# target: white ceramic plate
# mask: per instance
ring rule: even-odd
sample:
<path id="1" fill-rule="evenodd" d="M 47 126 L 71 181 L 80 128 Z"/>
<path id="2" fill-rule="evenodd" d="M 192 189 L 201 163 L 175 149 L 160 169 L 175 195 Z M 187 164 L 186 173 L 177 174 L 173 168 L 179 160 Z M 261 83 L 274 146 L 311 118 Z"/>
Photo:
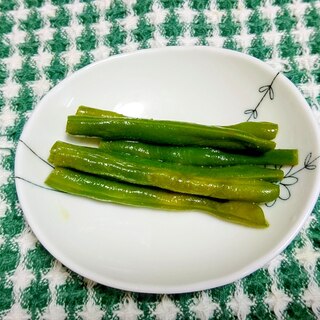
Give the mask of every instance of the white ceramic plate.
<path id="1" fill-rule="evenodd" d="M 60 83 L 39 103 L 24 129 L 21 139 L 41 157 L 47 158 L 52 144 L 57 140 L 73 141 L 65 133 L 66 118 L 80 105 L 110 109 L 130 116 L 188 121 L 206 124 L 231 124 L 245 120 L 270 121 L 279 123 L 280 129 L 276 140 L 279 148 L 298 148 L 300 153 L 300 164 L 292 169 L 281 187 L 281 198 L 271 207 L 263 207 L 271 226 L 265 230 L 256 230 L 221 221 L 199 212 L 169 212 L 127 207 L 99 202 L 46 190 L 21 180 L 16 180 L 18 194 L 26 219 L 39 240 L 51 254 L 72 270 L 90 279 L 109 286 L 132 291 L 154 293 L 173 293 L 194 291 L 224 285 L 251 273 L 265 264 L 287 246 L 302 226 L 314 206 L 319 192 L 320 172 L 319 168 L 320 142 L 317 127 L 307 104 L 293 84 L 265 64 L 251 57 L 232 51 L 204 47 L 188 48 L 174 48 L 140 51 L 136 53 L 116 56 L 86 67 Z M 24 144 L 19 143 L 16 154 L 15 175 L 41 185 L 51 169 L 34 155 Z"/>

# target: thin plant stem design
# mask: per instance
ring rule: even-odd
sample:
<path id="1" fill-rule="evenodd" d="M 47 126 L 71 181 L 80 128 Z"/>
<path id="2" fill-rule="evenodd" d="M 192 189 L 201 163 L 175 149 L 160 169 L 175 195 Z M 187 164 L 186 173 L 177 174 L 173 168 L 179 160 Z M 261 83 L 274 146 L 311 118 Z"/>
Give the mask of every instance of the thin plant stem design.
<path id="1" fill-rule="evenodd" d="M 244 114 L 249 116 L 246 121 L 250 121 L 253 117 L 253 119 L 257 119 L 258 117 L 258 109 L 262 102 L 268 94 L 271 101 L 272 100 L 274 99 L 274 91 L 272 87 L 272 86 L 274 83 L 274 82 L 280 73 L 279 71 L 274 77 L 269 85 L 265 85 L 260 87 L 258 91 L 261 93 L 263 93 L 263 95 L 257 105 L 252 109 L 248 109 L 244 111 Z"/>
<path id="2" fill-rule="evenodd" d="M 51 191 L 57 191 L 61 193 L 65 193 L 65 192 L 57 190 L 52 189 L 47 187 L 33 182 L 23 177 L 18 176 L 14 176 L 14 179 L 22 180 L 23 181 L 37 187 Z M 23 144 L 27 149 L 39 159 L 47 165 L 54 169 L 54 166 L 52 165 L 43 158 L 38 154 L 27 144 L 23 141 L 24 140 L 19 139 L 19 142 Z"/>
<path id="3" fill-rule="evenodd" d="M 312 152 L 309 152 L 306 157 L 304 161 L 303 166 L 298 169 L 297 168 L 294 172 L 293 168 L 296 166 L 291 166 L 287 172 L 286 172 L 284 177 L 282 181 L 279 183 L 280 187 L 280 194 L 279 198 L 270 203 L 265 204 L 267 207 L 271 207 L 275 204 L 278 199 L 282 200 L 286 200 L 290 199 L 291 195 L 291 192 L 290 187 L 298 183 L 299 179 L 297 175 L 302 171 L 304 170 L 308 170 L 310 171 L 315 170 L 317 166 L 316 166 L 315 162 L 320 158 L 320 156 L 313 158 Z M 282 166 L 275 166 L 275 168 L 280 168 L 281 170 Z"/>

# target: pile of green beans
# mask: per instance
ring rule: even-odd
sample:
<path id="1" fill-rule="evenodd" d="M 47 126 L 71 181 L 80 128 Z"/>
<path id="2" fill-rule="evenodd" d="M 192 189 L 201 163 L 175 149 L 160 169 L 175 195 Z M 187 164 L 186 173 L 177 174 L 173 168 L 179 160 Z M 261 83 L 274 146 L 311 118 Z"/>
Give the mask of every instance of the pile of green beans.
<path id="1" fill-rule="evenodd" d="M 189 210 L 199 210 L 223 220 L 256 228 L 264 228 L 269 225 L 259 204 L 275 200 L 279 195 L 279 183 L 283 178 L 284 174 L 282 170 L 274 167 L 286 165 L 297 165 L 299 152 L 295 149 L 276 149 L 274 139 L 278 132 L 278 125 L 268 122 L 247 122 L 226 126 L 208 126 L 183 122 L 132 118 L 110 111 L 80 106 L 75 114 L 68 117 L 66 129 L 68 134 L 87 137 L 98 137 L 100 141 L 98 148 L 72 144 L 58 141 L 51 148 L 49 162 L 55 167 L 46 180 L 46 184 L 55 189 L 71 194 L 119 204 L 178 211 Z"/>

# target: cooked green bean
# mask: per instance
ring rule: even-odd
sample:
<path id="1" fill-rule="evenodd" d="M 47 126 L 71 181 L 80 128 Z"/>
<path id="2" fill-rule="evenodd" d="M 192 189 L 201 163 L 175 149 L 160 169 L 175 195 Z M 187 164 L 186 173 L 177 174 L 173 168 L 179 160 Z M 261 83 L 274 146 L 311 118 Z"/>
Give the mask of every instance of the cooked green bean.
<path id="1" fill-rule="evenodd" d="M 283 179 L 283 171 L 277 170 L 248 166 L 213 168 L 205 168 L 189 166 L 173 165 L 167 163 L 145 159 L 138 160 L 134 157 L 123 157 L 109 154 L 100 149 L 74 145 L 59 141 L 54 144 L 51 150 L 49 160 L 55 166 L 70 168 L 89 173 L 109 177 L 127 182 L 145 185 L 149 185 L 178 192 L 207 196 L 221 199 L 238 200 L 257 202 L 268 202 L 277 198 L 279 194 L 279 186 L 266 181 L 260 180 L 262 178 L 273 181 Z"/>
<path id="2" fill-rule="evenodd" d="M 231 128 L 247 132 L 252 134 L 257 137 L 264 139 L 271 140 L 275 138 L 278 132 L 278 125 L 274 123 L 270 122 L 243 122 L 232 125 L 226 126 L 224 127 L 228 128 Z"/>
<path id="3" fill-rule="evenodd" d="M 209 148 L 205 148 L 189 146 L 184 147 L 176 146 L 162 146 L 151 144 L 142 143 L 137 141 L 130 141 L 116 140 L 114 141 L 101 141 L 98 147 L 109 152 L 115 152 L 127 155 L 135 156 L 143 158 L 158 160 L 188 165 L 203 166 L 218 166 L 241 165 L 296 165 L 298 162 L 298 151 L 295 149 L 276 149 L 257 156 L 253 155 L 237 154 L 224 152 L 220 150 Z"/>
<path id="4" fill-rule="evenodd" d="M 268 227 L 268 223 L 261 208 L 257 204 L 247 202 L 233 201 L 222 202 L 203 197 L 172 192 L 154 188 L 150 188 L 124 183 L 103 178 L 62 168 L 56 168 L 51 173 L 46 180 L 46 184 L 55 189 L 68 193 L 95 199 L 97 200 L 135 206 L 154 208 L 169 210 L 199 210 L 221 219 L 231 222 L 251 227 L 262 228 Z"/>
<path id="5" fill-rule="evenodd" d="M 206 146 L 220 148 L 233 148 L 245 150 L 252 150 L 258 152 L 265 152 L 275 148 L 275 142 L 259 138 L 247 133 L 234 129 L 202 125 L 182 122 L 145 119 L 121 118 L 112 118 L 81 116 L 69 116 L 66 129 L 68 133 L 73 135 L 94 136 L 109 140 L 137 140 L 161 144 L 188 145 Z"/>
<path id="6" fill-rule="evenodd" d="M 112 118 L 116 117 L 117 118 L 126 117 L 126 116 L 119 113 L 113 111 L 105 110 L 94 108 L 89 107 L 85 106 L 79 106 L 76 112 L 76 115 L 81 116 L 95 116 L 99 117 Z"/>
<path id="7" fill-rule="evenodd" d="M 274 123 L 268 122 L 242 122 L 237 124 L 226 126 L 222 126 L 222 127 L 240 130 L 254 135 L 260 138 L 270 140 L 274 139 L 276 137 L 278 130 L 278 125 Z M 109 118 L 120 117 L 126 117 L 125 115 L 115 112 L 107 110 L 103 110 L 89 107 L 85 106 L 79 106 L 76 112 L 76 115 L 89 116 L 93 116 Z"/>

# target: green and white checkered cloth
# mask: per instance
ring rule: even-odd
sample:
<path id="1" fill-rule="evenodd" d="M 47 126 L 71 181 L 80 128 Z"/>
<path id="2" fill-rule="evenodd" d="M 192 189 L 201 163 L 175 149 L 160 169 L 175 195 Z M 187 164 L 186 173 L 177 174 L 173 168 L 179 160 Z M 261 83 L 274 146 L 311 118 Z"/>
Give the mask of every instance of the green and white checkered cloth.
<path id="1" fill-rule="evenodd" d="M 83 278 L 68 270 L 52 257 L 35 238 L 25 220 L 16 195 L 13 171 L 15 148 L 23 127 L 35 105 L 47 91 L 71 73 L 92 62 L 123 52 L 173 45 L 204 45 L 229 48 L 247 53 L 267 62 L 294 82 L 306 98 L 320 123 L 320 1 L 286 0 L 99 0 L 0 0 L 0 319 L 118 319 L 122 320 L 149 319 L 171 320 L 178 319 L 320 319 L 320 200 L 302 231 L 286 250 L 266 266 L 240 281 L 219 288 L 194 293 L 175 295 L 155 295 L 131 293 L 106 287 Z"/>

